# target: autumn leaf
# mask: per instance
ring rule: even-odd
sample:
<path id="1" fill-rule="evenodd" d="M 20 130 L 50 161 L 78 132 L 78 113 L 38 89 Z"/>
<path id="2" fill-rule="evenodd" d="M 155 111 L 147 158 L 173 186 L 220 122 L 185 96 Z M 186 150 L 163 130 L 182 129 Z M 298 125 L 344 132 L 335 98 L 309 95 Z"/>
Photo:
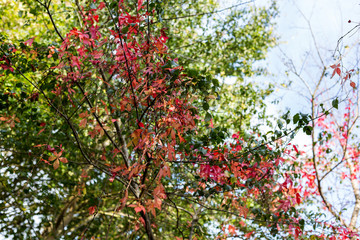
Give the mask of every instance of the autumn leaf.
<path id="1" fill-rule="evenodd" d="M 329 66 L 334 69 L 331 77 L 332 79 L 336 73 L 337 74 L 340 76 L 341 76 L 341 73 L 340 64 L 338 64 L 334 65 L 336 64 Z"/>
<path id="2" fill-rule="evenodd" d="M 137 205 L 133 204 L 132 204 L 128 206 L 134 208 L 135 212 L 138 213 L 138 212 L 143 211 L 143 213 L 146 213 L 145 207 L 138 203 Z"/>
<path id="3" fill-rule="evenodd" d="M 46 128 L 44 128 L 40 130 L 37 135 L 41 134 L 45 129 Z"/>
<path id="4" fill-rule="evenodd" d="M 250 238 L 252 235 L 254 231 L 252 231 L 246 234 L 245 235 L 246 238 Z"/>
<path id="5" fill-rule="evenodd" d="M 231 235 L 235 235 L 236 233 L 236 229 L 233 225 L 229 225 L 228 228 L 229 232 Z"/>
<path id="6" fill-rule="evenodd" d="M 89 209 L 89 215 L 93 215 L 94 214 L 96 210 L 96 206 L 93 206 L 89 207 L 88 211 Z"/>
<path id="7" fill-rule="evenodd" d="M 66 163 L 69 161 L 66 158 L 62 157 L 61 158 L 62 152 L 62 151 L 58 153 L 55 150 L 53 153 L 54 156 L 50 156 L 48 160 L 49 162 L 54 161 L 53 165 L 54 169 L 57 169 L 59 166 L 59 161 L 63 162 L 61 163 Z"/>
<path id="8" fill-rule="evenodd" d="M 115 179 L 116 174 L 113 174 L 112 177 L 109 178 L 109 181 L 112 183 Z"/>
<path id="9" fill-rule="evenodd" d="M 249 210 L 247 207 L 240 206 L 239 209 L 240 216 L 242 216 L 246 218 L 247 216 L 247 214 Z"/>
<path id="10" fill-rule="evenodd" d="M 132 141 L 128 143 L 128 147 L 129 146 L 132 144 L 134 144 L 136 146 L 138 143 L 140 138 L 141 132 L 144 130 L 140 129 L 135 130 L 131 135 L 132 139 Z"/>
<path id="11" fill-rule="evenodd" d="M 299 154 L 299 152 L 296 146 L 294 144 L 293 147 L 297 154 Z"/>
<path id="12" fill-rule="evenodd" d="M 34 147 L 41 147 L 47 145 L 45 144 L 40 144 L 33 146 Z"/>
<path id="13" fill-rule="evenodd" d="M 79 126 L 81 127 L 85 127 L 87 122 L 87 119 L 85 118 L 83 118 L 80 122 Z"/>
<path id="14" fill-rule="evenodd" d="M 98 7 L 99 11 L 100 10 L 102 9 L 106 6 L 104 2 L 101 2 Z"/>
<path id="15" fill-rule="evenodd" d="M 138 11 L 141 9 L 143 2 L 143 0 L 138 0 L 137 12 Z"/>
<path id="16" fill-rule="evenodd" d="M 299 193 L 296 193 L 296 203 L 299 204 L 301 203 L 301 198 Z"/>
<path id="17" fill-rule="evenodd" d="M 115 173 L 123 169 L 123 167 L 121 166 L 117 166 L 119 167 L 116 167 L 112 169 L 111 168 L 111 172 Z"/>
<path id="18" fill-rule="evenodd" d="M 59 160 L 58 159 L 54 161 L 53 166 L 55 170 L 59 167 Z"/>
<path id="19" fill-rule="evenodd" d="M 85 118 L 89 116 L 89 115 L 88 111 L 86 111 L 84 112 L 79 114 L 80 119 L 81 118 Z"/>

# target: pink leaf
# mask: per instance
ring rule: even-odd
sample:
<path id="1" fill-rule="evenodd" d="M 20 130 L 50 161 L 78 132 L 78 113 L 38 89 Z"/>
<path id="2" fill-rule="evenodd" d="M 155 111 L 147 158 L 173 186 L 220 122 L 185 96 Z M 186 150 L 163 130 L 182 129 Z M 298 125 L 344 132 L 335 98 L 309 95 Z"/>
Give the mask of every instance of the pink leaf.
<path id="1" fill-rule="evenodd" d="M 115 180 L 116 173 L 114 173 L 113 172 L 112 177 L 109 178 L 109 181 L 112 182 Z"/>
<path id="2" fill-rule="evenodd" d="M 34 36 L 33 38 L 31 38 L 23 43 L 26 45 L 31 46 L 32 45 L 35 38 Z"/>
<path id="3" fill-rule="evenodd" d="M 213 120 L 211 118 L 209 126 L 210 128 L 214 128 L 213 124 Z"/>
<path id="4" fill-rule="evenodd" d="M 138 0 L 138 6 L 137 10 L 138 12 L 141 8 L 143 3 L 143 0 Z"/>
<path id="5" fill-rule="evenodd" d="M 105 3 L 103 2 L 101 2 L 98 7 L 99 10 L 100 8 L 100 10 L 104 8 L 105 7 Z"/>

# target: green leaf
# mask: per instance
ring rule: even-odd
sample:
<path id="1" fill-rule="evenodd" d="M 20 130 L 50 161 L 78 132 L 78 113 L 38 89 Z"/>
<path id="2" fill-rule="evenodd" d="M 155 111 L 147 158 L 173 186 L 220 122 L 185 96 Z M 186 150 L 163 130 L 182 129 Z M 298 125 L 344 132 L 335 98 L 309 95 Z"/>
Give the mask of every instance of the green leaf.
<path id="1" fill-rule="evenodd" d="M 204 102 L 203 105 L 204 110 L 207 110 L 205 111 L 209 110 L 209 104 L 206 102 Z"/>
<path id="2" fill-rule="evenodd" d="M 205 116 L 205 121 L 208 122 L 212 119 L 212 116 L 208 111 Z"/>
<path id="3" fill-rule="evenodd" d="M 122 34 L 126 34 L 128 32 L 129 28 L 129 26 L 126 26 L 122 28 L 121 31 Z"/>
<path id="4" fill-rule="evenodd" d="M 303 130 L 307 135 L 311 135 L 313 128 L 310 126 L 305 126 L 303 129 Z"/>
<path id="5" fill-rule="evenodd" d="M 332 106 L 337 109 L 338 109 L 338 106 L 339 102 L 337 98 L 332 101 Z"/>
<path id="6" fill-rule="evenodd" d="M 294 115 L 293 118 L 293 123 L 296 124 L 297 124 L 300 118 L 300 117 L 299 113 L 298 113 Z"/>
<path id="7" fill-rule="evenodd" d="M 304 219 L 300 219 L 299 221 L 300 227 L 303 231 L 305 223 Z"/>

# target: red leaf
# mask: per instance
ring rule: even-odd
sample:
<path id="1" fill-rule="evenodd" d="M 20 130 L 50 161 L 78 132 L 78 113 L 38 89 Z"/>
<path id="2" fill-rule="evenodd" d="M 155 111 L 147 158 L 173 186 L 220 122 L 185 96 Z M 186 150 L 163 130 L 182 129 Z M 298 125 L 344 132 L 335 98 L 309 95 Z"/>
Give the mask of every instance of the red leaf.
<path id="1" fill-rule="evenodd" d="M 161 29 L 160 32 L 161 30 L 161 35 L 160 39 L 164 44 L 166 42 L 168 38 L 165 32 L 165 29 Z"/>
<path id="2" fill-rule="evenodd" d="M 134 208 L 134 209 L 136 212 L 137 213 L 141 211 L 143 211 L 145 213 L 146 212 L 145 208 L 141 205 L 139 205 L 139 206 Z"/>
<path id="3" fill-rule="evenodd" d="M 87 119 L 85 118 L 81 120 L 79 126 L 81 127 L 85 127 L 87 122 Z"/>
<path id="4" fill-rule="evenodd" d="M 105 7 L 105 3 L 103 2 L 101 2 L 98 7 L 99 10 L 103 9 Z"/>
<path id="5" fill-rule="evenodd" d="M 338 75 L 340 76 L 341 75 L 341 71 L 340 68 L 336 68 L 335 70 Z"/>
<path id="6" fill-rule="evenodd" d="M 329 66 L 335 70 L 333 72 L 331 78 L 335 75 L 335 73 L 339 75 L 340 77 L 341 75 L 341 73 L 340 64 L 334 65 L 336 64 Z"/>
<path id="7" fill-rule="evenodd" d="M 32 147 L 41 147 L 47 144 L 39 144 Z"/>
<path id="8" fill-rule="evenodd" d="M 44 131 L 46 129 L 44 128 L 40 130 L 37 135 L 38 135 Z"/>
<path id="9" fill-rule="evenodd" d="M 336 64 L 329 66 L 334 69 L 335 69 L 340 67 L 340 64 L 334 65 Z"/>
<path id="10" fill-rule="evenodd" d="M 125 206 L 127 201 L 128 195 L 128 191 L 126 188 L 124 196 L 121 200 L 120 199 L 121 205 L 119 209 L 120 210 L 122 210 Z"/>
<path id="11" fill-rule="evenodd" d="M 68 160 L 66 158 L 62 157 L 58 159 L 60 160 L 60 161 L 64 163 L 68 163 Z"/>
<path id="12" fill-rule="evenodd" d="M 297 154 L 299 154 L 299 152 L 296 146 L 294 144 L 293 147 Z"/>
<path id="13" fill-rule="evenodd" d="M 52 148 L 49 144 L 47 147 L 47 150 L 51 152 L 55 152 L 55 148 Z"/>
<path id="14" fill-rule="evenodd" d="M 248 208 L 243 206 L 239 206 L 239 212 L 240 216 L 242 216 L 246 218 L 249 211 L 249 209 Z"/>
<path id="15" fill-rule="evenodd" d="M 115 173 L 123 169 L 123 167 L 119 166 L 113 169 L 111 169 L 111 172 Z"/>
<path id="16" fill-rule="evenodd" d="M 252 235 L 254 231 L 252 231 L 246 234 L 245 235 L 246 238 L 250 238 Z"/>
<path id="17" fill-rule="evenodd" d="M 301 202 L 301 198 L 299 193 L 296 193 L 296 200 L 297 204 L 300 204 Z"/>
<path id="18" fill-rule="evenodd" d="M 43 122 L 39 124 L 41 125 L 39 126 L 43 127 L 47 124 L 44 122 Z"/>
<path id="19" fill-rule="evenodd" d="M 144 128 L 144 124 L 141 122 L 138 123 L 139 127 L 140 127 Z"/>
<path id="20" fill-rule="evenodd" d="M 0 67 L 4 69 L 4 70 L 8 69 L 12 72 L 14 72 L 14 68 L 10 66 L 8 66 L 4 64 L 0 64 Z"/>
<path id="21" fill-rule="evenodd" d="M 236 229 L 233 225 L 229 225 L 228 228 L 230 234 L 232 235 L 236 234 Z"/>
<path id="22" fill-rule="evenodd" d="M 355 83 L 351 81 L 350 84 L 351 87 L 356 88 L 356 84 Z"/>
<path id="23" fill-rule="evenodd" d="M 89 214 L 92 215 L 94 214 L 96 210 L 96 206 L 93 206 L 89 207 L 88 211 L 89 209 Z"/>
<path id="24" fill-rule="evenodd" d="M 79 114 L 80 119 L 81 118 L 85 118 L 89 116 L 89 115 L 87 111 L 84 112 Z"/>
<path id="25" fill-rule="evenodd" d="M 137 213 L 141 211 L 144 211 L 142 212 L 146 213 L 146 211 L 144 207 L 145 206 L 143 206 L 140 204 L 134 205 L 136 204 L 132 204 L 130 205 L 129 206 L 129 207 L 133 207 L 136 212 Z"/>
<path id="26" fill-rule="evenodd" d="M 145 227 L 145 220 L 141 217 L 140 216 L 139 220 Z"/>

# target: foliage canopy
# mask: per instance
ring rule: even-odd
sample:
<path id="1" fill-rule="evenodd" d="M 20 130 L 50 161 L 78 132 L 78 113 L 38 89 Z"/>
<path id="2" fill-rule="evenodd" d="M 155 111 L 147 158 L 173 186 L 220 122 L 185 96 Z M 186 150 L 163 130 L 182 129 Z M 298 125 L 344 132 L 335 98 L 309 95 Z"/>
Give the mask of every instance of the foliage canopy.
<path id="1" fill-rule="evenodd" d="M 296 183 L 297 174 L 291 160 L 298 151 L 296 147 L 288 149 L 288 139 L 300 128 L 311 132 L 309 115 L 299 114 L 292 119 L 286 114 L 278 122 L 267 135 L 251 122 L 254 118 L 266 123 L 264 98 L 272 92 L 272 85 L 262 88 L 244 79 L 265 72 L 254 67 L 254 63 L 264 58 L 268 49 L 274 45 L 275 39 L 272 32 L 273 20 L 277 13 L 275 3 L 268 8 L 254 8 L 241 4 L 231 7 L 225 18 L 213 17 L 224 10 L 218 10 L 216 3 L 210 0 L 192 1 L 104 1 L 24 0 L 16 2 L 2 0 L 0 44 L 0 78 L 2 89 L 0 94 L 1 172 L 0 231 L 5 237 L 17 239 L 80 239 L 84 238 L 141 239 L 145 236 L 150 239 L 200 239 L 249 238 L 298 239 L 304 229 L 305 223 L 294 206 L 301 203 L 301 189 Z M 225 84 L 225 78 L 236 78 L 234 85 Z M 286 126 L 291 122 L 297 126 L 289 131 Z"/>

